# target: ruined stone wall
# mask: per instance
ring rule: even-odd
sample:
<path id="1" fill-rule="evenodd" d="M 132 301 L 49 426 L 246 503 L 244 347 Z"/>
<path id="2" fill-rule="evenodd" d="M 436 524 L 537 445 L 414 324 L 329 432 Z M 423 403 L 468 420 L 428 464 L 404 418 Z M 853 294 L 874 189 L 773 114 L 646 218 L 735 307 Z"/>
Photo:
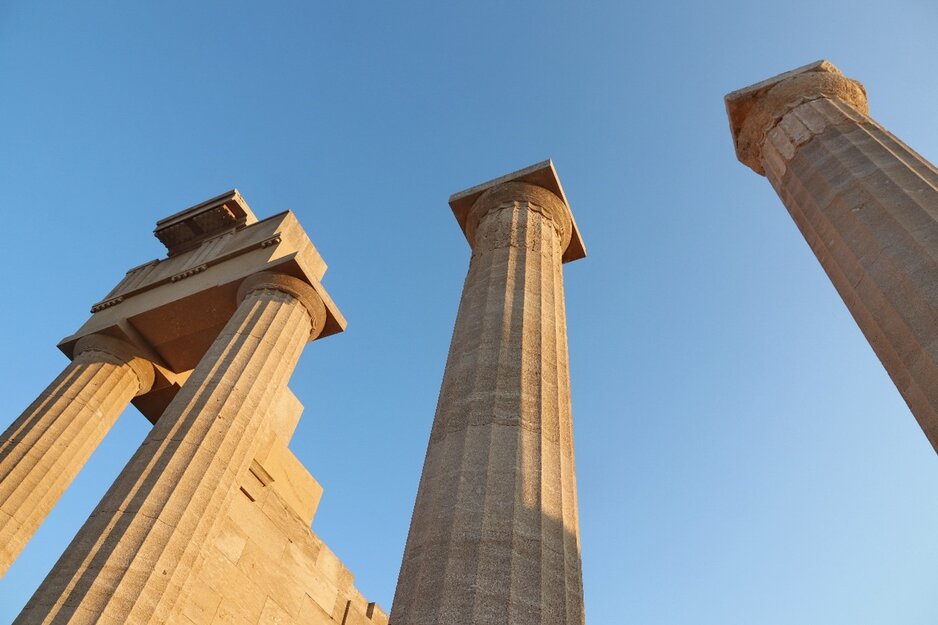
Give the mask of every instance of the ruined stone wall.
<path id="1" fill-rule="evenodd" d="M 182 600 L 182 608 L 168 621 L 174 625 L 258 624 L 299 625 L 387 625 L 388 618 L 380 607 L 367 601 L 355 587 L 353 575 L 310 528 L 304 514 L 312 515 L 307 499 L 303 510 L 289 502 L 291 486 L 304 480 L 302 465 L 297 461 L 290 468 L 291 476 L 282 469 L 296 458 L 283 446 L 275 445 L 262 463 L 255 461 L 231 501 L 227 514 L 206 542 Z M 314 509 L 321 492 L 306 488 L 304 494 L 314 493 Z"/>

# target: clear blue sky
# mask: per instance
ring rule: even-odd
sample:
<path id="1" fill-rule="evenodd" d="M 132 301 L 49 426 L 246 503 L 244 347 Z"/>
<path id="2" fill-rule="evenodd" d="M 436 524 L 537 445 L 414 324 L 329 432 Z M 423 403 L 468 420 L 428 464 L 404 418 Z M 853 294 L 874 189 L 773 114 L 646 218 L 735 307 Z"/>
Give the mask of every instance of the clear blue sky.
<path id="1" fill-rule="evenodd" d="M 937 4 L 921 2 L 656 3 L 596 2 L 306 2 L 0 3 L 0 203 L 4 302 L 0 309 L 0 427 L 10 423 L 67 363 L 54 344 L 75 330 L 126 269 L 163 253 L 151 230 L 155 220 L 235 186 L 261 217 L 292 207 L 331 266 L 324 282 L 350 322 L 347 333 L 307 347 L 291 385 L 307 408 L 292 447 L 326 489 L 314 528 L 353 571 L 360 589 L 389 609 L 469 251 L 446 204 L 449 193 L 551 156 L 557 167 L 591 255 L 565 268 L 587 620 L 592 625 L 895 625 L 932 625 L 938 621 L 938 459 L 768 183 L 735 161 L 723 106 L 724 93 L 816 59 L 827 58 L 868 87 L 872 116 L 932 160 L 938 160 Z M 130 408 L 0 586 L 0 623 L 12 620 L 147 431 L 147 421 Z"/>

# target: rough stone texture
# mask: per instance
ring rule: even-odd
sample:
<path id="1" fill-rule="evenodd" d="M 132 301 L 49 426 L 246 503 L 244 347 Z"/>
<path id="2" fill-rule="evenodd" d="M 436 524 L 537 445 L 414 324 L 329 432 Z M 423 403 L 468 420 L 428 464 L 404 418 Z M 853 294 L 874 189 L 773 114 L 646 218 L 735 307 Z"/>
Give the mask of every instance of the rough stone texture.
<path id="1" fill-rule="evenodd" d="M 868 111 L 866 92 L 862 84 L 846 77 L 830 62 L 822 60 L 782 74 L 727 95 L 725 101 L 738 158 L 742 162 L 758 173 L 764 175 L 762 148 L 767 135 L 779 122 L 784 115 L 801 104 L 821 97 L 841 100 L 851 105 L 865 115 Z"/>
<path id="2" fill-rule="evenodd" d="M 938 451 L 938 170 L 857 108 L 855 103 L 819 90 L 811 83 L 804 83 L 805 92 L 792 99 L 790 108 L 779 111 L 778 122 L 764 133 L 760 166 L 779 195 L 932 444 Z M 734 128 L 744 119 L 731 119 Z"/>
<path id="3" fill-rule="evenodd" d="M 110 337 L 91 335 L 81 340 L 76 348 L 76 357 L 65 369 L 0 437 L 0 578 L 5 573 L 134 396 L 148 391 L 154 380 L 153 365 L 135 355 L 134 348 L 124 342 Z"/>
<path id="4" fill-rule="evenodd" d="M 270 487 L 307 525 L 311 524 L 324 490 L 287 446 L 287 441 L 276 436 L 269 444 L 262 447 L 251 466 L 250 471 L 262 487 Z"/>
<path id="5" fill-rule="evenodd" d="M 258 221 L 235 190 L 159 221 L 155 233 L 168 247 L 169 257 L 133 268 L 104 301 L 93 307 L 91 320 L 59 347 L 75 361 L 0 438 L 0 573 L 6 569 L 130 399 L 156 426 L 20 616 L 19 623 L 240 623 L 387 624 L 387 616 L 375 603 L 368 603 L 352 585 L 352 575 L 309 529 L 323 490 L 287 446 L 304 408 L 285 385 L 305 342 L 343 330 L 345 321 L 319 282 L 326 266 L 291 212 Z"/>
<path id="6" fill-rule="evenodd" d="M 324 309 L 308 310 L 296 297 L 281 290 L 259 288 L 249 292 L 176 397 L 15 622 L 22 625 L 29 623 L 161 623 L 177 604 L 207 537 L 225 515 L 261 444 L 265 417 L 283 391 L 306 342 L 325 321 Z M 304 289 L 300 280 L 294 279 L 294 289 Z"/>
<path id="7" fill-rule="evenodd" d="M 166 622 L 175 625 L 197 625 L 275 623 L 282 625 L 337 625 L 368 624 L 387 625 L 387 617 L 381 609 L 369 603 L 353 585 L 353 575 L 309 528 L 309 523 L 276 489 L 277 479 L 267 484 L 260 483 L 252 469 L 244 478 L 226 513 L 203 546 L 180 600 Z"/>
<path id="8" fill-rule="evenodd" d="M 476 225 L 469 223 L 469 214 L 479 197 L 488 191 L 509 182 L 528 184 L 548 191 L 562 200 L 564 205 L 568 204 L 564 190 L 552 161 L 548 159 L 524 168 L 453 194 L 448 201 L 456 220 L 468 240 Z M 564 263 L 586 257 L 586 249 L 572 213 L 568 211 L 564 220 L 569 222 L 571 231 L 570 239 L 565 248 L 562 257 Z"/>
<path id="9" fill-rule="evenodd" d="M 465 219 L 473 254 L 460 305 L 391 614 L 394 625 L 537 624 L 580 624 L 584 622 L 566 331 L 561 263 L 573 230 L 568 207 L 557 195 L 529 183 L 500 179 L 477 198 Z"/>

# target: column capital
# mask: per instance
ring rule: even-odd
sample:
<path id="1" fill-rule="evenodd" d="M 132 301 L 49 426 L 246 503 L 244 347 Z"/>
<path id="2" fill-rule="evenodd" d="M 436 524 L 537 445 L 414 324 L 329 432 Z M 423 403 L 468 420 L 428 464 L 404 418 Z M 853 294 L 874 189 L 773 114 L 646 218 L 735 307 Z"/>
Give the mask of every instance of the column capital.
<path id="1" fill-rule="evenodd" d="M 470 246 L 474 245 L 475 230 L 483 216 L 497 206 L 506 202 L 523 201 L 539 207 L 557 225 L 564 245 L 563 262 L 573 261 L 586 256 L 585 248 L 554 166 L 549 159 L 528 167 L 470 188 L 452 195 L 449 200 L 449 204 Z"/>
<path id="2" fill-rule="evenodd" d="M 846 77 L 830 61 L 820 60 L 725 95 L 725 104 L 738 159 L 743 163 L 761 175 L 766 175 L 763 160 L 763 147 L 767 137 L 785 115 L 804 103 L 823 98 L 841 100 L 865 115 L 868 111 L 866 91 L 860 82 Z"/>
<path id="3" fill-rule="evenodd" d="M 83 357 L 87 359 L 94 353 L 104 353 L 115 359 L 120 363 L 128 365 L 135 373 L 139 383 L 139 388 L 136 394 L 138 396 L 148 393 L 154 385 L 156 371 L 152 362 L 139 354 L 139 350 L 129 343 L 117 338 L 100 334 L 90 334 L 79 339 L 75 345 L 73 353 L 75 361 Z"/>
<path id="4" fill-rule="evenodd" d="M 295 277 L 275 272 L 260 272 L 245 279 L 241 284 L 238 291 L 238 302 L 243 301 L 251 292 L 264 289 L 282 292 L 290 295 L 297 299 L 306 309 L 309 315 L 311 324 L 310 340 L 312 341 L 320 335 L 325 327 L 328 318 L 326 306 L 322 298 L 315 288 L 306 282 Z"/>

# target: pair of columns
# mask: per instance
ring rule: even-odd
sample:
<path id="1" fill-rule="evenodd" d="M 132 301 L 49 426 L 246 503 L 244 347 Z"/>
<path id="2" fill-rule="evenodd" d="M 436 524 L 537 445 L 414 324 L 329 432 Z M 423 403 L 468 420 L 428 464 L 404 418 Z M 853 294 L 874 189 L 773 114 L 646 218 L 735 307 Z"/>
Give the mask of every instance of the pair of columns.
<path id="1" fill-rule="evenodd" d="M 572 259 L 570 231 L 576 232 L 566 202 L 543 188 L 543 175 L 535 185 L 503 178 L 481 193 L 460 221 L 474 250 L 462 297 L 391 614 L 392 625 L 457 625 L 463 623 L 566 624 L 583 623 L 582 593 L 561 263 Z M 938 169 L 869 118 L 865 89 L 824 60 L 729 94 L 725 100 L 739 160 L 770 180 L 934 447 L 938 450 Z"/>
<path id="2" fill-rule="evenodd" d="M 469 623 L 532 625 L 583 623 L 583 609 L 561 263 L 571 258 L 571 231 L 576 235 L 567 203 L 538 184 L 526 184 L 523 180 L 501 180 L 480 194 L 460 221 L 474 250 L 459 309 L 391 615 L 391 625 L 459 625 Z M 938 170 L 868 117 L 865 89 L 826 62 L 819 62 L 727 95 L 727 107 L 739 159 L 771 181 L 936 449 L 938 436 Z"/>
<path id="3" fill-rule="evenodd" d="M 268 412 L 285 388 L 306 342 L 318 336 L 326 323 L 325 303 L 309 284 L 290 276 L 264 272 L 247 278 L 241 285 L 237 309 L 169 406 L 14 623 L 162 622 L 171 611 L 192 568 L 204 537 L 223 513 L 240 476 L 251 462 Z M 152 365 L 135 354 L 128 344 L 108 337 L 92 336 L 79 342 L 73 362 L 0 438 L 0 563 L 5 571 L 132 398 L 148 390 L 154 375 Z"/>

